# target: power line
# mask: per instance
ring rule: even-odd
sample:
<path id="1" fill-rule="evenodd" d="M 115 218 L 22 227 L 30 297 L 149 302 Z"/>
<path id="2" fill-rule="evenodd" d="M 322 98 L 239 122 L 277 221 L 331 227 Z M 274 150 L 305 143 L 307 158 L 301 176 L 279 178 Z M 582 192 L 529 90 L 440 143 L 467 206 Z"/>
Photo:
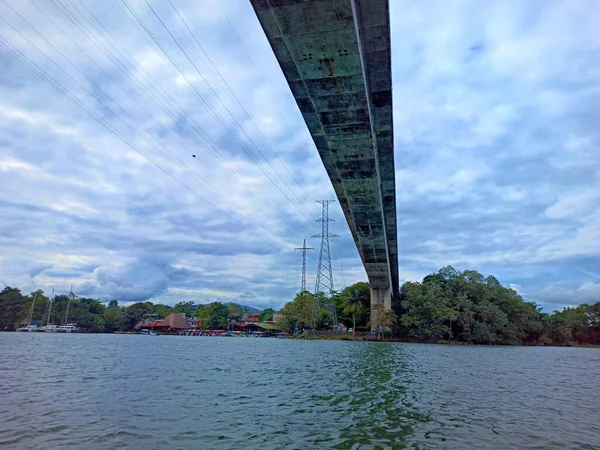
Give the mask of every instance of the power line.
<path id="1" fill-rule="evenodd" d="M 157 167 L 177 181 L 180 182 L 177 178 L 160 164 L 153 160 L 130 141 L 111 125 L 93 111 L 79 99 L 66 89 L 45 71 L 32 61 L 0 35 L 0 44 L 14 57 L 45 81 L 56 90 L 63 95 L 81 109 L 104 126 L 110 131 L 143 156 Z M 206 200 L 211 206 L 220 209 L 207 200 Z M 227 217 L 233 219 L 231 216 L 224 212 Z M 183 185 L 189 187 L 183 183 Z"/>
<path id="2" fill-rule="evenodd" d="M 133 117 L 108 95 L 105 91 L 86 75 L 68 58 L 40 33 L 7 2 L 7 6 L 18 16 L 39 36 L 56 51 L 100 92 L 109 100 L 118 107 L 121 111 L 141 128 L 145 131 L 143 126 Z M 24 39 L 31 44 L 60 70 L 91 96 L 97 100 L 106 110 L 118 118 L 117 114 L 100 99 L 96 96 L 69 74 L 60 66 L 50 58 L 33 43 L 11 24 L 2 18 L 2 20 L 6 23 Z M 131 131 L 151 145 L 149 141 L 132 127 L 124 121 L 120 119 Z M 174 155 L 164 144 L 156 139 L 152 134 L 148 133 L 151 138 L 170 153 Z M 175 161 L 167 154 L 157 149 L 163 156 L 176 165 Z M 217 192 L 211 189 L 205 180 L 206 187 L 219 196 Z M 183 161 L 175 155 L 178 160 L 185 165 Z"/>
<path id="3" fill-rule="evenodd" d="M 235 222 L 242 223 L 236 219 L 200 194 L 188 184 L 180 180 L 171 172 L 144 152 L 120 132 L 104 119 L 88 107 L 45 71 L 32 61 L 0 35 L 0 45 L 12 56 L 41 78 L 54 89 L 103 126 L 120 139 L 127 145 L 142 156 L 159 169 L 200 199 L 214 208 L 226 217 Z M 278 248 L 282 245 L 268 236 L 266 239 L 275 243 Z M 264 238 L 266 236 L 260 235 Z"/>
<path id="4" fill-rule="evenodd" d="M 155 141 L 164 148 L 170 153 L 185 167 L 184 172 L 186 170 L 194 175 L 197 180 L 195 181 L 199 182 L 198 179 L 202 180 L 205 186 L 204 187 L 214 193 L 219 197 L 223 197 L 218 192 L 211 188 L 209 183 L 201 176 L 194 170 L 189 167 L 186 163 L 167 147 L 163 143 L 158 141 L 151 133 L 148 133 L 152 138 Z M 88 54 L 65 33 L 52 19 L 47 16 L 47 14 L 36 5 L 34 4 L 52 23 L 80 49 L 93 63 L 97 66 L 124 92 L 143 110 L 145 109 L 122 87 L 101 67 L 91 58 L 90 58 Z M 72 22 L 75 26 L 81 30 L 92 43 L 94 43 L 90 36 L 82 27 L 85 28 L 78 20 L 65 9 L 65 10 L 62 9 L 63 5 L 60 7 L 52 0 L 56 8 Z M 149 96 L 152 101 L 168 115 L 170 116 L 172 120 L 176 121 L 176 118 L 174 118 L 170 111 L 166 110 L 165 105 L 159 103 L 154 100 L 153 96 Z M 117 65 L 138 87 L 141 91 L 145 91 L 131 76 L 123 67 L 121 63 L 120 65 Z M 161 124 L 156 119 L 156 118 L 146 111 L 148 115 L 164 132 L 168 133 L 168 130 Z M 102 49 L 105 54 L 110 57 L 113 62 L 118 63 L 118 62 L 102 44 Z M 201 146 L 205 148 L 202 143 L 198 141 L 196 137 L 188 132 L 189 135 Z M 218 162 L 222 165 L 222 164 L 215 155 L 211 151 L 211 155 Z M 69 0 L 69 1 L 82 16 L 85 20 L 85 18 L 82 13 Z M 166 155 L 165 156 L 173 163 L 176 165 L 175 161 L 174 161 Z M 286 220 L 285 211 L 280 210 L 284 215 L 283 219 Z M 143 128 L 136 120 L 132 118 L 139 126 Z M 260 196 L 258 192 L 253 190 L 256 194 Z M 300 224 L 304 229 L 305 225 Z M 187 147 L 184 142 L 183 146 Z M 107 94 L 101 90 L 106 96 Z M 116 102 L 112 102 L 119 106 Z M 62 56 L 67 59 L 63 54 Z M 81 71 L 80 73 L 85 76 Z M 90 24 L 92 23 L 88 21 Z"/>
<path id="5" fill-rule="evenodd" d="M 273 171 L 278 178 L 295 198 L 300 206 L 306 210 L 309 219 L 310 213 L 296 194 L 276 170 L 257 145 L 227 106 L 198 68 L 183 47 L 174 36 L 155 10 L 147 0 L 145 2 L 155 16 L 176 44 L 199 75 L 231 117 L 262 158 Z M 256 125 L 246 110 L 241 104 L 208 55 L 179 13 L 174 6 L 169 0 L 174 10 L 206 57 L 221 79 L 225 84 L 258 132 L 270 148 L 274 151 L 270 144 Z M 184 30 L 179 26 L 180 30 Z M 241 141 L 237 141 L 242 145 Z"/>
<path id="6" fill-rule="evenodd" d="M 306 199 L 307 194 L 304 189 L 296 179 L 285 164 L 281 159 L 271 144 L 261 131 L 245 108 L 244 107 L 234 92 L 221 73 L 198 40 L 195 35 L 189 27 L 184 19 L 173 4 L 171 0 L 167 0 L 179 18 L 202 52 L 225 85 L 235 100 L 252 124 L 255 129 L 275 155 L 277 159 L 304 194 Z M 222 10 L 222 6 L 219 1 L 220 6 Z"/>
<path id="7" fill-rule="evenodd" d="M 170 56 L 158 41 L 154 35 L 139 18 L 126 2 L 122 2 L 129 11 L 131 15 L 135 18 L 135 21 L 129 16 L 121 5 L 115 0 L 113 0 L 114 2 L 146 40 L 151 46 L 156 47 L 167 57 L 176 71 L 184 78 L 195 93 L 197 97 L 199 97 L 211 111 L 216 118 L 220 119 L 208 104 L 203 97 L 185 75 L 177 63 L 176 64 Z M 273 207 L 282 213 L 284 217 L 289 217 L 298 223 L 302 228 L 306 229 L 306 226 L 298 221 L 297 219 L 293 218 L 276 203 L 273 203 Z M 231 136 L 235 139 L 237 139 L 230 130 L 226 126 L 226 129 Z M 261 170 L 268 176 L 262 167 L 261 167 L 254 158 L 254 161 Z M 202 133 L 205 132 L 196 124 L 195 131 L 199 128 Z M 248 188 L 257 193 L 260 197 L 262 195 L 250 187 Z M 220 153 L 222 152 L 215 147 L 215 150 Z M 233 164 L 236 162 L 229 157 Z M 240 173 L 240 171 L 236 168 L 233 169 Z M 286 194 L 279 189 L 282 194 Z M 152 42 L 148 37 L 149 35 L 152 40 Z M 207 136 L 205 139 L 210 140 Z M 246 152 L 248 150 L 243 147 Z M 274 182 L 271 178 L 270 182 Z M 290 202 L 290 198 L 286 196 Z M 194 123 L 193 118 L 191 123 Z M 139 28 L 142 27 L 144 31 Z M 239 140 L 236 141 L 241 144 Z M 252 157 L 254 155 L 248 154 Z M 244 175 L 241 176 L 245 179 Z M 220 123 L 223 123 L 222 119 Z"/>
<path id="8" fill-rule="evenodd" d="M 285 124 L 291 136 L 295 135 L 291 127 L 285 118 L 285 116 L 275 101 L 275 96 L 268 83 L 267 83 L 251 57 L 248 51 L 231 20 L 220 0 L 216 0 L 236 38 L 239 43 L 252 67 L 264 86 L 270 94 L 268 97 L 269 98 L 279 114 L 279 120 L 282 120 Z M 292 174 L 290 174 L 296 183 L 299 184 Z M 308 194 L 302 189 L 306 196 Z"/>
<path id="9" fill-rule="evenodd" d="M 204 104 L 227 131 L 232 138 L 237 142 L 248 156 L 256 163 L 259 168 L 282 194 L 292 203 L 294 203 L 290 197 L 284 192 L 268 173 L 258 162 L 254 156 L 247 148 L 237 137 L 228 126 L 220 115 L 216 113 L 199 90 L 196 87 L 181 68 L 173 59 L 160 43 L 154 35 L 125 0 L 120 0 L 133 16 L 144 29 L 171 63 L 190 86 L 196 95 Z M 146 2 L 146 3 L 170 36 L 188 60 L 194 67 L 200 76 L 204 79 L 200 71 L 168 28 L 156 13 L 154 9 Z M 245 132 L 238 121 L 232 116 L 242 131 Z"/>
<path id="10" fill-rule="evenodd" d="M 142 105 L 107 72 L 78 44 L 42 10 L 39 6 L 32 2 L 35 7 L 65 36 L 94 64 L 118 87 L 139 107 L 144 111 Z M 216 196 L 220 198 L 225 203 L 227 203 L 224 198 L 219 192 L 212 188 L 208 181 L 194 170 L 190 168 L 187 164 L 165 145 L 157 140 L 151 133 L 148 133 L 153 139 L 155 141 L 171 154 L 184 166 L 184 171 L 190 172 L 196 178 L 196 182 L 202 182 L 202 186 L 206 189 L 210 191 Z M 170 132 L 153 116 L 146 110 L 147 116 L 167 134 Z M 187 148 L 186 144 L 178 138 L 185 148 Z M 253 220 L 244 214 L 239 213 L 250 220 Z M 143 91 L 143 89 L 136 83 L 139 88 Z M 171 158 L 170 161 L 176 164 Z M 140 126 L 139 122 L 135 122 Z"/>
<path id="11" fill-rule="evenodd" d="M 145 131 L 143 126 L 127 111 L 116 102 L 96 83 L 91 79 L 47 39 L 9 4 L 6 5 L 18 16 L 39 36 L 58 53 L 90 83 L 110 101 L 117 106 L 120 110 L 143 130 Z M 91 92 L 71 75 L 60 66 L 51 58 L 29 39 L 3 18 L 0 18 L 23 38 L 33 46 L 49 60 L 53 64 L 86 92 L 95 99 L 110 113 L 116 117 L 118 117 L 116 113 L 99 98 Z M 121 119 L 129 129 L 150 144 L 148 140 L 138 132 L 130 125 Z M 148 133 L 158 144 L 166 148 L 163 143 L 159 142 L 155 137 Z M 161 154 L 174 163 L 172 159 L 161 151 Z"/>
<path id="12" fill-rule="evenodd" d="M 161 165 L 148 156 L 100 116 L 93 111 L 79 99 L 66 89 L 45 71 L 32 61 L 0 35 L 0 45 L 16 59 L 31 70 L 48 84 L 97 121 L 122 140 L 129 146 L 148 160 L 165 173 L 170 176 L 176 181 L 180 182 L 174 175 Z M 230 218 L 232 218 L 226 212 L 222 212 Z M 207 200 L 206 201 L 213 206 L 218 209 L 218 208 Z M 181 184 L 185 186 L 192 189 L 184 183 Z"/>
<path id="13" fill-rule="evenodd" d="M 41 9 L 38 5 L 31 1 L 32 4 L 67 38 L 94 64 L 102 71 L 105 76 L 109 79 L 143 111 L 145 110 L 140 103 L 107 72 L 75 41 L 66 33 L 62 29 L 54 20 L 48 16 L 46 12 Z M 222 198 L 220 194 L 211 187 L 207 180 L 200 176 L 196 171 L 190 170 L 195 176 L 203 182 L 205 188 L 211 191 L 216 195 Z M 158 143 L 162 146 L 178 160 L 186 169 L 190 169 L 188 165 L 180 158 L 163 144 L 160 142 Z M 156 118 L 146 111 L 149 118 L 154 121 L 155 124 L 165 132 L 168 133 L 168 131 Z M 151 133 L 147 133 L 151 136 L 158 142 Z M 187 145 L 180 140 L 185 147 Z M 140 126 L 139 122 L 135 122 Z M 171 162 L 175 163 L 172 159 Z"/>
<path id="14" fill-rule="evenodd" d="M 3 46 L 9 53 L 80 109 L 106 128 L 112 133 L 154 165 L 207 204 L 218 210 L 232 221 L 241 222 L 201 195 L 191 186 L 177 177 L 173 172 L 141 150 L 134 142 L 129 139 L 119 130 L 112 125 L 101 115 L 97 114 L 71 91 L 19 51 L 3 38 Z M 1 19 L 39 52 L 59 70 L 76 84 L 84 91 L 101 104 L 109 114 L 122 123 L 132 132 L 158 151 L 178 168 L 177 163 L 170 157 L 161 151 L 127 122 L 99 97 L 91 92 L 29 39 L 3 18 Z M 187 167 L 187 165 L 165 145 L 149 132 L 145 130 L 144 126 L 90 78 L 53 44 L 40 33 L 20 14 L 12 6 L 6 5 L 51 47 L 58 53 L 76 70 L 100 92 L 104 95 L 106 101 L 111 102 L 125 115 L 136 124 L 158 144 L 173 155 L 180 162 Z M 140 103 L 136 101 L 128 91 L 121 86 L 111 77 L 113 82 L 140 107 Z M 91 59 L 84 49 L 76 45 L 87 57 Z M 65 33 L 50 19 L 65 36 L 70 37 Z M 259 224 L 254 224 L 268 232 L 266 228 Z M 281 246 L 281 244 L 269 238 L 269 240 Z M 248 216 L 238 213 L 253 222 Z M 99 64 L 95 63 L 106 74 Z M 148 113 L 149 117 L 155 118 Z"/>

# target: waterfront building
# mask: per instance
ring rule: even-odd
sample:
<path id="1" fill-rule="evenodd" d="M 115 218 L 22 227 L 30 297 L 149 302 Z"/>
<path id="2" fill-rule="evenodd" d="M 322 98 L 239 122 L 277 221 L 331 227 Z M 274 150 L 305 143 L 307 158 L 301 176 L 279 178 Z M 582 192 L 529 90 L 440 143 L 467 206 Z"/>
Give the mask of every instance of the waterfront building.
<path id="1" fill-rule="evenodd" d="M 242 324 L 243 323 L 255 323 L 260 322 L 260 313 L 244 313 L 241 319 Z"/>
<path id="2" fill-rule="evenodd" d="M 146 317 L 136 324 L 135 329 L 136 331 L 151 330 L 163 333 L 179 333 L 190 328 L 192 328 L 186 319 L 184 313 L 172 313 L 162 320 L 156 320 L 157 315 L 147 315 L 155 317 Z"/>

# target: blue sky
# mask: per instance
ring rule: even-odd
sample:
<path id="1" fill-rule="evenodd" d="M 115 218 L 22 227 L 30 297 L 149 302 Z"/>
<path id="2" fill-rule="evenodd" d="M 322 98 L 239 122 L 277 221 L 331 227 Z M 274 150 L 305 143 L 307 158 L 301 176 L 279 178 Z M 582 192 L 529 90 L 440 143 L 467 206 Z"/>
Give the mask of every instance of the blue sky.
<path id="1" fill-rule="evenodd" d="M 0 269 L 0 282 L 27 290 L 37 287 L 65 292 L 73 284 L 77 293 L 109 300 L 172 302 L 236 301 L 260 307 L 277 307 L 292 298 L 300 283 L 300 254 L 293 249 L 318 231 L 319 205 L 314 201 L 335 196 L 289 89 L 248 1 L 244 0 L 170 0 L 127 1 L 55 0 L 9 0 L 0 4 Z M 548 310 L 600 299 L 600 130 L 597 123 L 600 106 L 600 6 L 594 1 L 522 1 L 391 1 L 400 278 L 415 281 L 447 264 L 491 274 Z M 333 267 L 336 287 L 367 279 L 339 207 L 335 202 L 330 213 L 336 219 Z M 318 250 L 309 253 L 308 283 L 313 286 Z M 308 239 L 310 246 L 318 248 L 318 240 Z M 178 13 L 194 34 L 189 35 Z M 27 68 L 14 56 L 26 58 Z"/>

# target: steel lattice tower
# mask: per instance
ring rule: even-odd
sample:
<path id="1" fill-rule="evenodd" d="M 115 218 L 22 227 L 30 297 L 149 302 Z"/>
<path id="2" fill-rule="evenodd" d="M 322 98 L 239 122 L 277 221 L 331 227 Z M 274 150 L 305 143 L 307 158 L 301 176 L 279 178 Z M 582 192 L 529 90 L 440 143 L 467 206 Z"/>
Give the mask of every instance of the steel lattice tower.
<path id="1" fill-rule="evenodd" d="M 304 239 L 303 243 L 303 247 L 294 249 L 296 250 L 300 250 L 302 253 L 302 272 L 301 291 L 299 292 L 304 293 L 306 290 L 306 254 L 308 251 L 314 249 L 306 247 L 306 240 Z"/>
<path id="2" fill-rule="evenodd" d="M 311 237 L 316 238 L 321 237 L 321 242 L 315 288 L 315 296 L 320 292 L 330 295 L 333 293 L 334 287 L 333 275 L 331 267 L 331 255 L 329 238 L 340 237 L 329 232 L 329 222 L 335 221 L 329 218 L 329 204 L 334 202 L 334 200 L 320 200 L 316 202 L 322 204 L 322 217 L 316 221 L 321 223 L 321 233 Z M 333 325 L 337 325 L 337 321 L 335 305 L 327 305 L 331 314 Z M 317 308 L 323 305 L 316 305 Z"/>

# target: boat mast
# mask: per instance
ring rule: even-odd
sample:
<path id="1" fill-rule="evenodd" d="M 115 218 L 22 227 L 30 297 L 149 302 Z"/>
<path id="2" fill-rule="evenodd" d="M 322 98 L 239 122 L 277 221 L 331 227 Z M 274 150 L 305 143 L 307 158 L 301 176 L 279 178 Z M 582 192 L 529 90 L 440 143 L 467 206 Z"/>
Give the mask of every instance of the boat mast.
<path id="1" fill-rule="evenodd" d="M 71 299 L 73 295 L 73 285 L 71 285 L 71 289 L 70 291 L 68 303 L 66 312 L 65 317 L 65 326 L 68 322 L 68 316 L 71 300 Z"/>
<path id="2" fill-rule="evenodd" d="M 50 300 L 49 310 L 48 315 L 47 325 L 50 325 L 51 316 L 52 302 L 53 304 L 54 294 L 54 286 L 52 289 L 52 294 Z"/>
<path id="3" fill-rule="evenodd" d="M 37 297 L 37 289 L 36 291 L 33 298 L 32 304 L 28 317 L 27 321 L 27 325 L 31 325 L 32 317 L 34 309 L 35 302 Z"/>
<path id="4" fill-rule="evenodd" d="M 40 324 L 43 325 L 43 321 L 45 320 L 49 309 L 50 303 L 47 303 L 42 316 Z"/>

